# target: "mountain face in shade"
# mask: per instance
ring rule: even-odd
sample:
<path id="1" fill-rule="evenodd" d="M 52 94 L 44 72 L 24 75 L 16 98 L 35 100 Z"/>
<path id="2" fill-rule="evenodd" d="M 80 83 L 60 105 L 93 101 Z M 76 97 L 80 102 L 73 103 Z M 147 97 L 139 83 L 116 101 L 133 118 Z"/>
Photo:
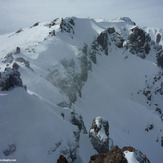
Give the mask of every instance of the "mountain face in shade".
<path id="1" fill-rule="evenodd" d="M 71 17 L 72 18 L 58 18 L 50 22 L 42 23 L 38 22 L 26 29 L 20 29 L 16 32 L 0 36 L 0 147 L 0 159 L 16 159 L 18 163 L 30 163 L 57 162 L 58 158 L 63 158 L 69 162 L 84 163 L 88 162 L 91 156 L 99 154 L 102 150 L 98 150 L 97 144 L 108 146 L 106 149 L 112 151 L 118 146 L 118 151 L 126 146 L 133 146 L 134 152 L 124 152 L 123 159 L 131 163 L 136 162 L 141 162 L 141 159 L 147 157 L 151 163 L 162 163 L 163 159 L 163 53 L 163 30 L 151 28 L 141 28 L 134 22 L 130 19 L 126 17 L 118 18 L 111 21 Z M 104 131 L 106 124 L 109 126 L 109 131 Z M 95 121 L 97 117 L 106 123 Z M 107 144 L 103 141 L 107 134 Z M 94 119 L 94 127 L 91 126 Z M 137 153 L 141 154 L 140 158 Z"/>

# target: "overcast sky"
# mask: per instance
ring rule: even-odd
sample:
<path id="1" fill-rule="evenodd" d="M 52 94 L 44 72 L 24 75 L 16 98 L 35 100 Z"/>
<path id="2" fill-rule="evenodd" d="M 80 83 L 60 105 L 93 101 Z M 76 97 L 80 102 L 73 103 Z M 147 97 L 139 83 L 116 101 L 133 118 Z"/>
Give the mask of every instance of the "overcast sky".
<path id="1" fill-rule="evenodd" d="M 58 17 L 66 17 L 71 16 L 82 17 L 99 18 L 103 18 L 109 20 L 113 19 L 117 17 L 124 17 L 122 16 L 130 17 L 134 21 L 135 21 L 137 25 L 142 26 L 158 27 L 163 29 L 163 0 L 0 0 L 0 34 L 2 34 L 15 31 L 21 28 L 28 27 L 32 25 L 37 22 L 50 21 Z"/>

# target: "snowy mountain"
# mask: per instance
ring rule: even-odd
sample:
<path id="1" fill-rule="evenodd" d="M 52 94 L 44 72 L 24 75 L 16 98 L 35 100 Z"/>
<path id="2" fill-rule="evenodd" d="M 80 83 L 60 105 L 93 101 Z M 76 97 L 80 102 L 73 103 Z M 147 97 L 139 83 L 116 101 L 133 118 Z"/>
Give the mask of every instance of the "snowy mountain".
<path id="1" fill-rule="evenodd" d="M 115 19 L 111 21 L 81 18 L 58 18 L 49 23 L 37 23 L 30 27 L 25 29 L 20 29 L 16 32 L 0 36 L 0 132 L 0 159 L 16 159 L 18 163 L 27 163 L 56 162 L 61 154 L 70 162 L 83 163 L 89 162 L 91 156 L 100 153 L 113 149 L 116 144 L 121 148 L 125 146 L 132 146 L 135 150 L 123 150 L 124 156 L 130 163 L 137 162 L 141 162 L 141 158 L 147 157 L 152 163 L 163 163 L 163 62 L 162 35 L 163 31 L 159 29 L 145 28 L 141 29 L 131 20 L 125 17 Z M 138 157 L 138 149 L 143 153 Z"/>

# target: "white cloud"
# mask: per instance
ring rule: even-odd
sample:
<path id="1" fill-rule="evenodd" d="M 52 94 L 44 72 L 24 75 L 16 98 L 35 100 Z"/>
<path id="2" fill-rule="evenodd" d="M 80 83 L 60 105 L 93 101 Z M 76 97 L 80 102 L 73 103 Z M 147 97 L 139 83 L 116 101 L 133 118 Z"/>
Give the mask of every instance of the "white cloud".
<path id="1" fill-rule="evenodd" d="M 163 14 L 163 0 L 136 0 L 138 1 L 130 0 L 0 0 L 0 34 L 2 33 L 14 31 L 22 27 L 27 27 L 31 25 L 36 22 L 49 21 L 57 17 L 65 17 L 70 16 L 87 17 L 100 18 L 111 19 L 122 16 L 127 16 L 134 20 L 138 25 L 145 26 L 154 26 L 158 27 L 163 28 L 163 20 L 162 22 Z"/>

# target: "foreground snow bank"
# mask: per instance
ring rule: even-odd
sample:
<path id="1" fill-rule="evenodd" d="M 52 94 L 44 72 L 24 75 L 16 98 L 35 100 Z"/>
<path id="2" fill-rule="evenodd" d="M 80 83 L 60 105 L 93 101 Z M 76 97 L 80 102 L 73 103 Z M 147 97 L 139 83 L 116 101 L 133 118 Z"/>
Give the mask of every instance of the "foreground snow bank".
<path id="1" fill-rule="evenodd" d="M 34 95 L 29 95 L 24 89 L 20 88 L 15 88 L 14 90 L 7 92 L 0 92 L 0 129 L 1 133 L 0 140 L 0 158 L 6 158 L 4 151 L 5 152 L 13 143 L 15 146 L 15 152 L 14 152 L 7 156 L 7 158 L 15 158 L 18 163 L 41 162 L 47 162 L 51 161 L 56 162 L 59 157 L 61 150 L 65 154 L 75 147 L 75 138 L 73 133 L 78 129 L 74 126 L 67 122 L 67 123 L 54 112 L 55 108 L 47 104 L 39 99 Z"/>

